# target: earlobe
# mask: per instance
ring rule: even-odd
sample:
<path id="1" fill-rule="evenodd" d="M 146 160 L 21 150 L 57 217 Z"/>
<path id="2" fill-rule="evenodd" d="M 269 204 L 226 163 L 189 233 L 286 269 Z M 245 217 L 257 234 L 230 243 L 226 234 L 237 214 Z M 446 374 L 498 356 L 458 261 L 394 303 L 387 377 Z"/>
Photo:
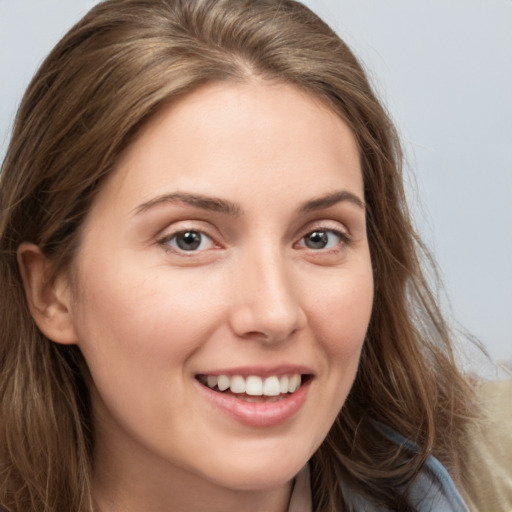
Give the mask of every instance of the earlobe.
<path id="1" fill-rule="evenodd" d="M 78 342 L 72 320 L 70 295 L 67 280 L 63 277 L 55 277 L 51 275 L 48 259 L 37 245 L 25 242 L 19 246 L 17 253 L 18 263 L 29 308 L 36 324 L 46 337 L 55 342 L 63 344 L 73 344 Z"/>

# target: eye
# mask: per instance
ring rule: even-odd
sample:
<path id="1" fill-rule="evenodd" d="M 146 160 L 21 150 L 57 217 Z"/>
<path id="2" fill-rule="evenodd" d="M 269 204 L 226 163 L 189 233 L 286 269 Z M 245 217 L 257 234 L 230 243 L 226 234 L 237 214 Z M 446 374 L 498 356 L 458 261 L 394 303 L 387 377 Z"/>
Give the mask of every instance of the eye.
<path id="1" fill-rule="evenodd" d="M 184 230 L 176 233 L 171 236 L 167 237 L 160 242 L 163 244 L 169 246 L 176 251 L 195 252 L 209 249 L 214 247 L 214 243 L 210 237 L 201 231 L 195 230 Z"/>
<path id="2" fill-rule="evenodd" d="M 338 231 L 330 229 L 316 229 L 308 233 L 300 240 L 299 245 L 306 248 L 316 250 L 322 250 L 334 248 L 347 239 L 346 235 Z"/>

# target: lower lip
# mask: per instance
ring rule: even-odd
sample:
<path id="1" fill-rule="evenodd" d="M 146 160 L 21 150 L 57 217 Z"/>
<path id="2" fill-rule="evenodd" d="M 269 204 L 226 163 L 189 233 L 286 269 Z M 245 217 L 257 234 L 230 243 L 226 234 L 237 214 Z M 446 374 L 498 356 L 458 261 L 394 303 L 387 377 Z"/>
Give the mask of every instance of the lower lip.
<path id="1" fill-rule="evenodd" d="M 247 402 L 232 395 L 214 391 L 200 383 L 196 382 L 200 389 L 211 402 L 221 410 L 242 424 L 254 427 L 269 427 L 276 426 L 287 421 L 295 415 L 305 403 L 310 383 L 309 379 L 296 392 L 276 401 L 270 402 Z"/>

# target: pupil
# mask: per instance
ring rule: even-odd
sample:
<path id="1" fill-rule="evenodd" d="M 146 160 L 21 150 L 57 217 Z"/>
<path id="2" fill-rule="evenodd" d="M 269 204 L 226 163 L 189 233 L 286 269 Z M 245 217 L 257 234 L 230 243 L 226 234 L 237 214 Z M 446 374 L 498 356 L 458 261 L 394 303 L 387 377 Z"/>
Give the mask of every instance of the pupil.
<path id="1" fill-rule="evenodd" d="M 326 231 L 314 231 L 307 236 L 306 243 L 307 247 L 314 249 L 322 249 L 327 245 L 328 241 L 328 237 Z"/>
<path id="2" fill-rule="evenodd" d="M 200 245 L 201 241 L 201 237 L 200 233 L 193 231 L 187 231 L 189 232 L 184 232 L 178 235 L 176 241 L 177 244 L 180 249 L 188 251 L 196 249 Z"/>

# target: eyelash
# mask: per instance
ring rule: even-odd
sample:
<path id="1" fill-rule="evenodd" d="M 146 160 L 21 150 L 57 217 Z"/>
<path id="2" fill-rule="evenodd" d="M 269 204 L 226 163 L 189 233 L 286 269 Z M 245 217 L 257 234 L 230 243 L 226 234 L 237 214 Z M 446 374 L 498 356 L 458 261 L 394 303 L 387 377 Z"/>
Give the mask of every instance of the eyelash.
<path id="1" fill-rule="evenodd" d="M 176 246 L 171 245 L 171 242 L 181 235 L 185 235 L 188 233 L 200 234 L 201 238 L 198 246 L 199 248 L 204 241 L 204 238 L 206 238 L 210 241 L 212 245 L 216 245 L 212 237 L 203 231 L 199 229 L 190 228 L 192 229 L 183 229 L 161 238 L 158 242 L 165 250 L 170 251 L 181 254 L 185 254 L 189 253 L 192 254 L 196 252 L 203 252 L 201 251 L 196 251 L 197 247 L 191 250 L 187 250 Z"/>
<path id="2" fill-rule="evenodd" d="M 299 241 L 295 245 L 300 244 L 301 248 L 315 252 L 334 252 L 340 250 L 340 246 L 346 245 L 350 246 L 352 240 L 346 232 L 330 227 L 320 226 L 308 231 L 300 237 Z M 158 240 L 158 244 L 162 246 L 167 251 L 171 251 L 182 255 L 198 253 L 208 249 L 197 250 L 203 243 L 205 238 L 209 240 L 212 246 L 218 246 L 213 238 L 202 230 L 191 228 L 189 229 L 182 229 L 171 234 L 165 236 Z M 321 248 L 317 249 L 305 246 L 305 238 L 315 233 L 327 233 L 335 235 L 339 240 L 335 247 Z M 188 233 L 200 234 L 201 238 L 197 247 L 187 250 L 171 244 L 171 242 L 181 235 L 184 235 Z"/>
<path id="3" fill-rule="evenodd" d="M 340 246 L 346 245 L 348 246 L 351 244 L 352 240 L 347 233 L 338 229 L 324 226 L 320 226 L 310 230 L 306 233 L 300 238 L 299 242 L 303 248 L 311 250 L 315 252 L 330 252 L 340 250 Z M 306 237 L 313 235 L 315 233 L 326 233 L 335 235 L 339 240 L 335 247 L 331 247 L 325 248 L 314 249 L 305 245 L 305 241 Z"/>

